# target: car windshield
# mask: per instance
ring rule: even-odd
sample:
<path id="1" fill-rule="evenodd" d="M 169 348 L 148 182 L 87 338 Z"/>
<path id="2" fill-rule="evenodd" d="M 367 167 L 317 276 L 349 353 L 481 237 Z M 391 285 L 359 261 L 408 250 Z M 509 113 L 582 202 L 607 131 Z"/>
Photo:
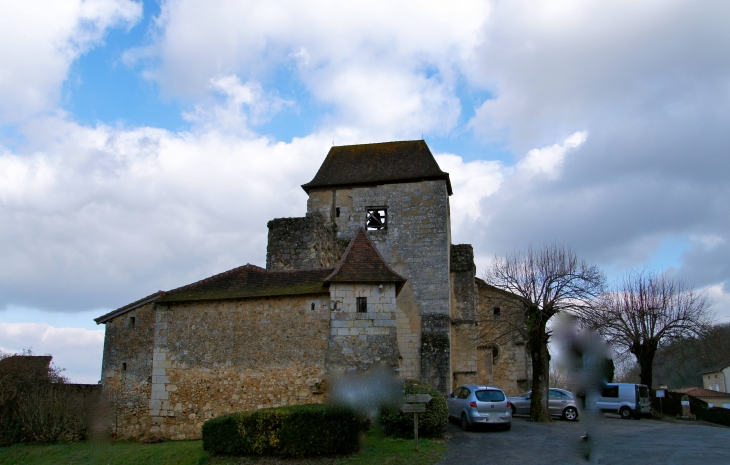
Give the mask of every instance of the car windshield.
<path id="1" fill-rule="evenodd" d="M 475 395 L 478 400 L 482 402 L 498 402 L 506 400 L 504 394 L 502 391 L 492 390 L 482 390 L 480 391 L 476 391 Z"/>

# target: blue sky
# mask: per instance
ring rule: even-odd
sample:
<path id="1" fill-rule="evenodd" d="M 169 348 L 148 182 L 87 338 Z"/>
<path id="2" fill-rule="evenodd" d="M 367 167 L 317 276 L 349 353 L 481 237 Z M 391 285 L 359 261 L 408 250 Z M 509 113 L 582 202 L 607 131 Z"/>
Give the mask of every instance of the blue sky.
<path id="1" fill-rule="evenodd" d="M 606 4 L 564 0 L 529 2 L 465 1 L 452 6 L 437 2 L 296 2 L 77 0 L 42 4 L 11 2 L 0 4 L 0 192 L 0 256 L 0 350 L 13 351 L 31 347 L 38 353 L 51 353 L 75 382 L 99 380 L 103 331 L 91 319 L 157 290 L 173 288 L 245 263 L 264 264 L 268 219 L 304 214 L 306 197 L 298 186 L 310 180 L 331 145 L 424 138 L 452 180 L 453 243 L 473 243 L 481 271 L 493 256 L 540 241 L 556 240 L 571 245 L 580 256 L 601 266 L 612 279 L 629 269 L 646 265 L 680 275 L 714 299 L 717 321 L 730 322 L 728 226 L 730 115 L 730 7 L 724 2 L 613 2 Z"/>

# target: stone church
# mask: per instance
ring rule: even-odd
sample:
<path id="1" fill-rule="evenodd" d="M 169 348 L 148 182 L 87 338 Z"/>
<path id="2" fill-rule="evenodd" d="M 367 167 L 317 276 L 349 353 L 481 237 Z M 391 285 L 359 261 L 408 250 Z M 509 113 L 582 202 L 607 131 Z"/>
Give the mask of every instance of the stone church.
<path id="1" fill-rule="evenodd" d="M 472 245 L 451 245 L 449 197 L 453 194 L 448 173 L 442 171 L 423 140 L 332 147 L 312 181 L 301 186 L 309 196 L 305 217 L 270 220 L 265 268 L 248 264 L 173 290 L 157 292 L 95 319 L 106 327 L 101 380 L 116 408 L 113 426 L 118 437 L 125 438 L 155 434 L 174 439 L 198 438 L 204 420 L 239 410 L 324 401 L 327 375 L 339 370 L 366 370 L 374 364 L 387 364 L 403 378 L 415 378 L 430 383 L 446 394 L 460 383 L 475 382 L 497 385 L 512 395 L 528 389 L 530 368 L 524 339 L 507 324 L 511 315 L 519 317 L 519 301 L 476 277 Z M 502 324 L 511 337 L 501 339 L 484 336 Z"/>

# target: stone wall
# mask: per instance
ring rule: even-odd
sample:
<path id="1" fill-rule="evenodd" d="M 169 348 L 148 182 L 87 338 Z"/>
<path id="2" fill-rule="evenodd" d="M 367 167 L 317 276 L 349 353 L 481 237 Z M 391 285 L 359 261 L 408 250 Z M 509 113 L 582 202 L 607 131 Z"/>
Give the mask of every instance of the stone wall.
<path id="1" fill-rule="evenodd" d="M 478 342 L 477 313 L 478 302 L 475 278 L 476 269 L 473 258 L 473 248 L 470 244 L 451 245 L 451 260 L 450 265 L 452 289 L 451 299 L 452 303 L 451 314 L 451 357 L 453 380 L 454 386 L 461 384 L 477 382 L 477 348 Z"/>
<path id="2" fill-rule="evenodd" d="M 307 269 L 333 267 L 337 265 L 347 245 L 347 241 L 338 241 L 322 215 L 315 213 L 308 213 L 305 217 L 293 218 L 280 218 L 269 221 L 267 225 L 269 230 L 268 239 L 266 265 L 266 270 L 278 270 Z"/>
<path id="3" fill-rule="evenodd" d="M 127 409 L 122 412 L 118 437 L 125 438 L 158 434 L 171 439 L 199 439 L 203 422 L 210 418 L 235 411 L 322 401 L 325 372 L 325 357 L 329 333 L 329 293 L 320 295 L 162 305 L 145 314 L 143 331 L 151 337 L 146 345 L 139 345 L 132 350 L 147 361 L 144 380 L 139 375 L 139 394 L 134 411 Z M 117 338 L 114 343 L 117 347 L 124 344 Z"/>
<path id="4" fill-rule="evenodd" d="M 330 332 L 326 363 L 328 373 L 338 370 L 366 370 L 375 364 L 384 363 L 395 369 L 399 369 L 399 354 L 397 338 L 396 292 L 395 284 L 383 284 L 381 290 L 377 284 L 357 284 L 333 283 L 330 287 L 331 300 L 336 303 L 331 311 Z M 356 306 L 356 297 L 365 297 L 367 301 L 367 312 L 358 314 Z"/>
<path id="5" fill-rule="evenodd" d="M 477 368 L 479 382 L 496 385 L 505 391 L 509 395 L 517 395 L 530 389 L 531 369 L 530 355 L 526 348 L 524 332 L 524 323 L 521 303 L 515 296 L 482 284 L 478 284 L 479 304 L 479 329 L 480 343 L 477 354 Z M 499 314 L 495 314 L 495 308 L 499 308 Z"/>
<path id="6" fill-rule="evenodd" d="M 387 230 L 368 231 L 369 236 L 390 266 L 408 280 L 397 298 L 397 307 L 403 313 L 398 326 L 410 332 L 403 331 L 398 341 L 403 357 L 401 364 L 408 372 L 436 386 L 443 392 L 451 390 L 450 347 L 450 276 L 449 272 L 450 238 L 449 199 L 445 181 L 440 180 L 335 190 L 310 191 L 307 209 L 308 213 L 316 213 L 334 220 L 338 239 L 351 240 L 357 227 L 366 225 L 366 215 L 369 208 L 387 209 Z M 422 346 L 413 348 L 414 340 L 418 340 Z M 423 350 L 424 340 L 428 340 L 428 350 Z"/>
<path id="7" fill-rule="evenodd" d="M 120 316 L 113 318 L 105 324 L 106 328 L 102 367 L 102 381 L 104 385 L 105 397 L 111 401 L 114 411 L 112 415 L 112 432 L 121 438 L 138 437 L 148 434 L 151 425 L 148 413 L 152 379 L 152 374 L 155 321 L 154 303 L 148 303 Z"/>

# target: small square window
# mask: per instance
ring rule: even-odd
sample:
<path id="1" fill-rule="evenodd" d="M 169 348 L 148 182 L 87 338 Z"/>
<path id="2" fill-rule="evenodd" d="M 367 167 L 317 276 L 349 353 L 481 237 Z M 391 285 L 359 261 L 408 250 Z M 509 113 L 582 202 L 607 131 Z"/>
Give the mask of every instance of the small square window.
<path id="1" fill-rule="evenodd" d="M 129 326 L 130 328 L 134 328 L 135 326 L 135 317 L 130 317 L 129 320 Z"/>
<path id="2" fill-rule="evenodd" d="M 387 209 L 383 208 L 373 208 L 367 210 L 367 214 L 366 221 L 367 230 L 383 230 L 387 229 Z"/>
<path id="3" fill-rule="evenodd" d="M 365 297 L 357 297 L 356 301 L 357 307 L 357 312 L 360 313 L 367 313 L 367 298 Z"/>
<path id="4" fill-rule="evenodd" d="M 501 308 L 497 306 L 493 308 L 493 312 L 494 316 L 499 316 L 501 313 Z"/>
<path id="5" fill-rule="evenodd" d="M 315 304 L 313 301 L 311 304 L 311 310 L 315 310 Z"/>

